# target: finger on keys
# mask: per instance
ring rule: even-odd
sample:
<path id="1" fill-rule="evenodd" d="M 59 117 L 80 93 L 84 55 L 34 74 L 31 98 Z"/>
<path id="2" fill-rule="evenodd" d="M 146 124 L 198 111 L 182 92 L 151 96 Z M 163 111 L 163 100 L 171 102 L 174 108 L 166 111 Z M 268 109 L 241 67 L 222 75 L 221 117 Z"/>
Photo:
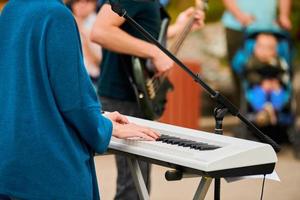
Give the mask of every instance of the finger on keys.
<path id="1" fill-rule="evenodd" d="M 123 115 L 116 111 L 115 112 L 109 113 L 107 115 L 111 120 L 121 124 L 128 124 L 129 122 L 126 116 Z"/>
<path id="2" fill-rule="evenodd" d="M 124 124 L 128 124 L 129 122 L 128 118 L 125 116 L 119 113 L 117 122 Z"/>
<path id="3" fill-rule="evenodd" d="M 145 128 L 143 132 L 149 136 L 155 139 L 156 141 L 160 136 L 160 134 L 149 128 Z"/>
<path id="4" fill-rule="evenodd" d="M 147 135 L 148 136 L 149 136 L 154 139 L 156 140 L 157 139 L 160 137 L 160 134 L 154 130 L 147 127 L 141 126 L 140 127 L 140 131 Z"/>
<path id="5" fill-rule="evenodd" d="M 145 132 L 138 131 L 137 135 L 138 134 L 140 138 L 140 139 L 150 141 L 154 141 L 156 140 L 152 137 L 144 133 Z"/>

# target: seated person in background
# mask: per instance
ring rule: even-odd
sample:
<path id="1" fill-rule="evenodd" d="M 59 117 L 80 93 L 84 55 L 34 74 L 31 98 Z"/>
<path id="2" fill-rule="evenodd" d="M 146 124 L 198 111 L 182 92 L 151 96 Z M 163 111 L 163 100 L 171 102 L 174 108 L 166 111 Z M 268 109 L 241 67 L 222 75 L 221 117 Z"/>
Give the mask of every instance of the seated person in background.
<path id="1" fill-rule="evenodd" d="M 100 70 L 99 66 L 102 58 L 101 51 L 101 46 L 95 43 L 90 40 L 90 33 L 93 25 L 96 19 L 97 13 L 96 15 L 97 0 L 71 0 L 66 3 L 72 11 L 76 20 L 80 34 L 81 40 L 84 59 L 84 63 L 87 69 L 89 75 L 93 83 L 95 84 L 100 74 Z"/>
<path id="2" fill-rule="evenodd" d="M 277 53 L 277 42 L 276 37 L 271 34 L 262 33 L 257 36 L 253 55 L 249 59 L 245 66 L 244 76 L 251 86 L 249 90 L 247 95 L 247 99 L 254 110 L 257 114 L 256 119 L 256 123 L 259 125 L 266 125 L 270 124 L 274 125 L 277 123 L 276 112 L 281 111 L 287 102 L 288 98 L 284 90 L 283 85 L 289 81 L 289 77 L 287 75 L 288 66 L 284 59 L 280 58 Z"/>

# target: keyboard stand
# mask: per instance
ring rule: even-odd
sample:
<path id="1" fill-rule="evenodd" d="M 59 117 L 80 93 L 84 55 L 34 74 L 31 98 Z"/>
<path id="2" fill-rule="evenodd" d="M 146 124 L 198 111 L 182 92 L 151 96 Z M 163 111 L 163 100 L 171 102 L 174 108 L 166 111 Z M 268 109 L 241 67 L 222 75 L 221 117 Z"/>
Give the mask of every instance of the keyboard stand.
<path id="1" fill-rule="evenodd" d="M 198 187 L 194 196 L 193 200 L 204 200 L 207 193 L 210 185 L 212 181 L 212 178 L 208 177 L 202 177 Z"/>
<path id="2" fill-rule="evenodd" d="M 149 200 L 150 198 L 149 193 L 147 189 L 137 160 L 133 158 L 127 157 L 127 161 L 129 165 L 134 182 L 139 195 L 139 198 L 142 200 Z M 204 200 L 205 197 L 208 191 L 210 185 L 212 181 L 212 178 L 210 177 L 202 177 L 198 187 L 194 196 L 193 200 Z"/>
<path id="3" fill-rule="evenodd" d="M 133 158 L 127 157 L 127 161 L 129 165 L 132 176 L 137 190 L 139 195 L 139 198 L 142 200 L 148 200 L 150 199 L 148 190 L 147 190 L 144 179 L 142 175 L 141 170 L 139 166 L 139 164 L 137 160 Z"/>

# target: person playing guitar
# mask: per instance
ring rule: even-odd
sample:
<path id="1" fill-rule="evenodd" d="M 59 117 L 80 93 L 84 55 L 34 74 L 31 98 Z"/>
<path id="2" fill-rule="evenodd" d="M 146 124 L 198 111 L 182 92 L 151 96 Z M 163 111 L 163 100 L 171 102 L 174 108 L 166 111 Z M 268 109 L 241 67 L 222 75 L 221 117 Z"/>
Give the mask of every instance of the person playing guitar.
<path id="1" fill-rule="evenodd" d="M 156 74 L 163 74 L 173 67 L 173 61 L 169 58 L 154 45 L 144 40 L 143 36 L 126 22 L 124 18 L 120 17 L 112 11 L 109 2 L 106 2 L 99 12 L 91 33 L 91 40 L 99 44 L 103 47 L 103 59 L 101 67 L 100 79 L 98 85 L 98 94 L 101 100 L 104 111 L 118 110 L 120 113 L 141 118 L 147 118 L 140 108 L 136 98 L 136 94 L 132 86 L 131 82 L 135 82 L 132 78 L 132 55 L 144 59 L 150 59 L 154 66 Z M 158 39 L 161 25 L 161 6 L 158 0 L 150 1 L 143 1 L 121 0 L 119 2 L 131 17 L 135 20 L 151 34 Z M 115 199 L 121 199 L 134 200 L 139 199 L 125 156 L 116 156 L 116 160 L 118 173 L 117 182 L 117 191 Z M 201 28 L 204 24 L 204 20 L 205 16 L 202 10 L 197 10 L 190 8 L 181 13 L 174 24 L 169 27 L 166 34 L 168 38 L 175 37 L 184 27 L 191 17 L 194 17 L 193 30 Z M 139 162 L 146 184 L 149 190 L 150 181 L 149 183 L 150 164 L 143 162 Z"/>

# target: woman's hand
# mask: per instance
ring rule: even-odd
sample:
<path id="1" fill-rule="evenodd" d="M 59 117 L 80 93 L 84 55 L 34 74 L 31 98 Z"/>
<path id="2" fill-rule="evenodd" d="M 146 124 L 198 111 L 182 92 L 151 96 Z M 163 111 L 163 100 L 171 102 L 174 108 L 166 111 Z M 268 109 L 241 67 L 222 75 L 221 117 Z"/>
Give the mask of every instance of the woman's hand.
<path id="1" fill-rule="evenodd" d="M 121 139 L 136 138 L 144 140 L 154 141 L 159 138 L 159 134 L 151 129 L 146 127 L 141 126 L 133 123 L 123 124 L 115 123 L 114 121 L 113 126 L 113 136 L 114 136 Z"/>
<path id="2" fill-rule="evenodd" d="M 113 125 L 113 136 L 121 139 L 134 138 L 138 138 L 140 139 L 153 141 L 157 139 L 160 135 L 160 134 L 149 128 L 132 123 L 130 123 L 126 117 L 118 112 L 113 112 L 109 113 L 106 113 L 105 116 L 107 117 L 112 121 Z"/>
<path id="3" fill-rule="evenodd" d="M 121 124 L 128 124 L 129 122 L 127 118 L 123 115 L 116 111 L 115 112 L 107 113 L 104 115 L 107 117 L 113 122 Z"/>

